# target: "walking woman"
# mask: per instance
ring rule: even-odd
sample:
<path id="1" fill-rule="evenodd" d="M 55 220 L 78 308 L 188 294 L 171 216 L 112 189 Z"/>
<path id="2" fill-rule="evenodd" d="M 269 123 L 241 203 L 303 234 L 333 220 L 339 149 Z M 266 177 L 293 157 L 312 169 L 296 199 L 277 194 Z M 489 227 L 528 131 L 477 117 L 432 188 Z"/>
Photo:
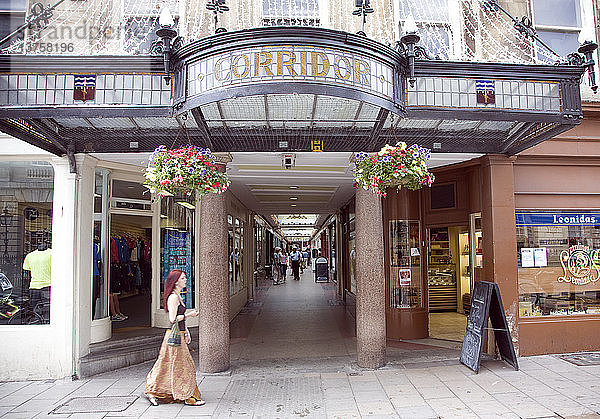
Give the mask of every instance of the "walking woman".
<path id="1" fill-rule="evenodd" d="M 145 393 L 151 404 L 157 406 L 158 402 L 165 403 L 182 402 L 188 405 L 200 406 L 206 403 L 202 399 L 196 383 L 196 368 L 187 346 L 191 340 L 190 334 L 185 324 L 185 319 L 189 317 L 198 317 L 198 311 L 194 310 L 186 314 L 186 308 L 180 295 L 180 291 L 186 286 L 186 274 L 180 270 L 171 270 L 166 279 L 164 290 L 164 309 L 168 313 L 171 324 L 178 322 L 181 335 L 181 344 L 173 347 L 167 343 L 172 329 L 167 330 L 161 346 L 158 358 L 148 375 Z"/>

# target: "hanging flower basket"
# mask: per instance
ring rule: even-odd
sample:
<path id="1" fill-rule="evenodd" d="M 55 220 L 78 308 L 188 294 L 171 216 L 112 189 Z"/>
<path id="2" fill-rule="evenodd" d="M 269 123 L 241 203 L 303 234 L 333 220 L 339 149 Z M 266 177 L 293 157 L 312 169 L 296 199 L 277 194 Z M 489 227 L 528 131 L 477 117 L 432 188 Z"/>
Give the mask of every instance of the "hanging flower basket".
<path id="1" fill-rule="evenodd" d="M 414 145 L 407 147 L 403 141 L 393 146 L 385 145 L 380 151 L 373 155 L 361 152 L 356 155 L 356 160 L 354 176 L 356 182 L 354 187 L 360 187 L 366 190 L 370 189 L 379 195 L 385 197 L 387 188 L 396 186 L 399 190 L 402 186 L 415 191 L 425 185 L 431 186 L 435 178 L 433 174 L 427 170 L 426 162 L 430 157 L 430 150 Z"/>
<path id="2" fill-rule="evenodd" d="M 143 184 L 153 193 L 157 193 L 161 198 L 167 195 L 183 194 L 190 195 L 195 192 L 201 196 L 211 192 L 219 194 L 227 190 L 229 181 L 225 173 L 219 172 L 216 164 L 214 155 L 209 150 L 191 146 L 175 149 L 168 149 L 162 144 L 150 155 L 148 166 L 145 171 L 146 182 Z"/>

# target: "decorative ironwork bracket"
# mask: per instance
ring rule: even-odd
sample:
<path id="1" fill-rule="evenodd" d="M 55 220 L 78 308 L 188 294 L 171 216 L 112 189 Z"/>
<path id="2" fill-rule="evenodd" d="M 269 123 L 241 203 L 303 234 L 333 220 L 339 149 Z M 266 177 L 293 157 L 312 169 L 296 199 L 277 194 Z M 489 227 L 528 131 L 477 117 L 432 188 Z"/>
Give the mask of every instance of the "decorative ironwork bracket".
<path id="1" fill-rule="evenodd" d="M 362 16 L 361 29 L 358 33 L 359 35 L 366 36 L 366 33 L 364 32 L 366 21 L 367 14 L 373 13 L 374 9 L 370 5 L 370 0 L 355 0 L 355 5 L 356 9 L 351 13 L 356 16 Z"/>
<path id="2" fill-rule="evenodd" d="M 595 42 L 589 41 L 584 42 L 576 52 L 568 54 L 566 58 L 558 54 L 539 37 L 533 26 L 531 19 L 527 16 L 523 16 L 520 20 L 512 15 L 499 4 L 497 0 L 482 0 L 484 9 L 492 11 L 501 11 L 511 19 L 516 30 L 527 38 L 531 37 L 557 58 L 556 65 L 567 65 L 582 66 L 587 69 L 590 86 L 593 92 L 596 93 L 598 88 L 596 84 L 594 67 L 593 52 L 599 47 Z"/>
<path id="3" fill-rule="evenodd" d="M 551 53 L 558 58 L 559 61 L 563 61 L 566 59 L 558 54 L 539 37 L 536 31 L 533 27 L 533 24 L 531 20 L 528 16 L 524 16 L 520 19 L 512 15 L 498 3 L 498 0 L 482 0 L 484 9 L 495 12 L 499 10 L 509 17 L 513 23 L 514 28 L 526 38 L 530 37 L 534 39 L 538 42 Z"/>
<path id="4" fill-rule="evenodd" d="M 216 34 L 226 32 L 228 31 L 224 28 L 218 28 L 218 17 L 219 13 L 223 13 L 224 12 L 229 11 L 229 7 L 225 4 L 225 0 L 209 0 L 206 5 L 206 8 L 214 13 L 214 29 Z"/>

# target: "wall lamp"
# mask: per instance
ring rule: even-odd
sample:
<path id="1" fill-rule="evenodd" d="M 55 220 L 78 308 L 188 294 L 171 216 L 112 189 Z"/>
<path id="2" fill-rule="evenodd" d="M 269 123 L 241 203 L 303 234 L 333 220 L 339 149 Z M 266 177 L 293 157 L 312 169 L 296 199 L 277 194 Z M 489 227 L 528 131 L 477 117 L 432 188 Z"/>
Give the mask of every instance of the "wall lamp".
<path id="1" fill-rule="evenodd" d="M 592 41 L 587 40 L 578 48 L 578 52 L 584 55 L 586 61 L 582 64 L 587 70 L 588 74 L 588 78 L 590 86 L 593 92 L 596 93 L 598 89 L 595 78 L 595 71 L 594 67 L 595 63 L 593 56 L 594 51 L 598 48 L 598 44 Z"/>
<path id="2" fill-rule="evenodd" d="M 399 46 L 401 54 L 406 58 L 408 62 L 409 82 L 411 87 L 414 87 L 416 79 L 414 73 L 414 64 L 416 55 L 426 54 L 422 47 L 417 47 L 416 45 L 420 40 L 420 36 L 417 34 L 418 28 L 412 15 L 409 15 L 406 19 L 403 25 L 403 30 L 404 34 L 401 38 L 398 46 Z"/>
<path id="3" fill-rule="evenodd" d="M 170 65 L 170 61 L 172 49 L 172 42 L 177 36 L 177 32 L 173 27 L 175 23 L 173 18 L 168 8 L 169 7 L 164 7 L 160 15 L 159 20 L 160 28 L 155 32 L 160 39 L 153 44 L 151 48 L 151 52 L 158 53 L 162 53 L 164 61 L 165 80 L 166 84 L 170 84 L 171 72 Z"/>

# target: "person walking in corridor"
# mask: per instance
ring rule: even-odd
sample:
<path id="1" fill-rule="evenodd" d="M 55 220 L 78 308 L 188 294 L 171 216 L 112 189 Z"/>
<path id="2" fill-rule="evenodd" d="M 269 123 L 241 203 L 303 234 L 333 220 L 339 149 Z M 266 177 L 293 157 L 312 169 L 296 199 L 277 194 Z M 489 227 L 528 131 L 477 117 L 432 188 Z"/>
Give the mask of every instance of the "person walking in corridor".
<path id="1" fill-rule="evenodd" d="M 282 249 L 278 247 L 278 250 L 276 254 L 276 258 L 278 265 L 281 277 L 280 278 L 280 283 L 284 283 L 286 280 L 287 262 L 287 258 L 284 253 Z"/>
<path id="2" fill-rule="evenodd" d="M 280 261 L 280 257 L 281 247 L 275 247 L 274 250 L 272 264 L 273 262 L 272 273 L 273 285 L 278 285 L 284 283 L 284 277 L 282 276 L 281 269 L 279 261 Z"/>
<path id="3" fill-rule="evenodd" d="M 158 358 L 148 375 L 145 393 L 151 404 L 157 406 L 158 402 L 165 403 L 183 402 L 187 405 L 201 406 L 205 404 L 198 389 L 196 381 L 196 368 L 188 348 L 191 338 L 185 323 L 185 318 L 198 316 L 197 309 L 186 314 L 186 307 L 179 292 L 186 286 L 186 276 L 183 271 L 175 269 L 170 271 L 165 281 L 164 294 L 164 308 L 168 315 L 172 326 L 177 321 L 181 335 L 180 342 L 168 342 L 171 334 L 171 329 L 167 330 L 161 346 Z"/>
<path id="4" fill-rule="evenodd" d="M 299 272 L 300 264 L 302 257 L 302 255 L 300 251 L 294 246 L 290 255 L 291 269 L 292 267 L 293 276 L 294 280 L 300 280 L 300 276 Z"/>

